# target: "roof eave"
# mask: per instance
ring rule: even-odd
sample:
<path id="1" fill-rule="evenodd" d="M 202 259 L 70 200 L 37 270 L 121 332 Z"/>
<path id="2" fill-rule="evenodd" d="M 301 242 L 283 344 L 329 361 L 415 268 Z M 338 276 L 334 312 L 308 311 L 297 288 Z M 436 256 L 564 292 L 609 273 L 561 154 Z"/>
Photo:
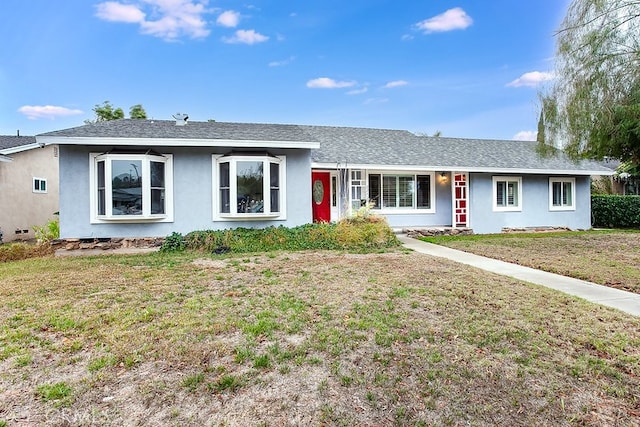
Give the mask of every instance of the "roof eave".
<path id="1" fill-rule="evenodd" d="M 21 152 L 44 147 L 44 144 L 36 142 L 34 143 L 26 144 L 18 146 L 8 148 L 0 150 L 0 155 L 7 155 L 19 153 Z"/>
<path id="2" fill-rule="evenodd" d="M 615 171 L 567 169 L 550 169 L 522 168 L 473 167 L 457 166 L 427 165 L 395 165 L 373 164 L 363 164 L 343 162 L 327 163 L 329 162 L 312 162 L 312 168 L 319 169 L 335 169 L 339 168 L 358 169 L 380 170 L 401 171 L 432 171 L 455 172 L 486 173 L 517 174 L 561 175 L 580 175 L 589 176 L 594 175 L 609 176 L 614 175 Z"/>
<path id="3" fill-rule="evenodd" d="M 317 149 L 321 146 L 319 142 L 305 141 L 283 141 L 249 140 L 213 139 L 177 138 L 116 138 L 94 137 L 69 137 L 47 136 L 37 136 L 37 141 L 46 145 L 82 145 L 105 146 L 172 146 L 195 147 L 229 147 L 252 148 L 294 148 Z"/>

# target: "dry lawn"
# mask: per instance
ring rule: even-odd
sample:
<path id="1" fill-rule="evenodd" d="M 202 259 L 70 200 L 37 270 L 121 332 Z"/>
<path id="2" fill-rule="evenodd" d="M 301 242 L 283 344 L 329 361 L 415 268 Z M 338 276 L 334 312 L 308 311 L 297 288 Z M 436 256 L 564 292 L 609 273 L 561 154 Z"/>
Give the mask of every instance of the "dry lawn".
<path id="1" fill-rule="evenodd" d="M 398 251 L 374 254 L 307 252 L 227 257 L 163 254 L 31 260 L 0 264 L 0 426 L 158 426 L 278 426 L 577 425 L 640 425 L 640 319 L 545 289 L 420 254 Z"/>
<path id="2" fill-rule="evenodd" d="M 640 231 L 630 232 L 591 231 L 587 232 L 561 233 L 515 234 L 464 237 L 452 239 L 444 238 L 429 240 L 450 247 L 539 269 L 633 292 L 640 293 Z"/>

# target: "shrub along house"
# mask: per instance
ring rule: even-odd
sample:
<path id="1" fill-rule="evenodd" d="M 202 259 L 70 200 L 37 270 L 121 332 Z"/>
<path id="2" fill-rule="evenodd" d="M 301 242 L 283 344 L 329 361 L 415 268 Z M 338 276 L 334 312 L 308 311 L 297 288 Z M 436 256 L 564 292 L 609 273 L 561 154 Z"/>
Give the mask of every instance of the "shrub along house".
<path id="1" fill-rule="evenodd" d="M 493 233 L 512 227 L 550 226 L 583 229 L 590 228 L 590 174 L 611 174 L 609 169 L 592 162 L 574 163 L 563 157 L 539 158 L 535 151 L 535 142 L 502 141 L 421 137 L 407 131 L 340 127 L 208 122 L 187 122 L 181 118 L 175 121 L 139 120 L 126 119 L 96 123 L 38 135 L 37 143 L 60 146 L 60 220 L 62 238 L 162 237 L 174 232 L 242 227 L 295 226 L 316 221 L 335 221 L 370 202 L 373 210 L 386 217 L 391 227 L 468 227 L 479 233 Z"/>

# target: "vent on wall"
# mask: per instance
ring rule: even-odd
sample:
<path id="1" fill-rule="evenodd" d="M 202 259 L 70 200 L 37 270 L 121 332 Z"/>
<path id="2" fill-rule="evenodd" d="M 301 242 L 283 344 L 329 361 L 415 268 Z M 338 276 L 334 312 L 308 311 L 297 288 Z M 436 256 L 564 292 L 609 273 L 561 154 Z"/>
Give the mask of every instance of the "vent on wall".
<path id="1" fill-rule="evenodd" d="M 188 116 L 189 115 L 185 114 L 178 113 L 174 115 L 173 116 L 173 117 L 176 121 L 176 126 L 183 126 L 187 124 Z"/>

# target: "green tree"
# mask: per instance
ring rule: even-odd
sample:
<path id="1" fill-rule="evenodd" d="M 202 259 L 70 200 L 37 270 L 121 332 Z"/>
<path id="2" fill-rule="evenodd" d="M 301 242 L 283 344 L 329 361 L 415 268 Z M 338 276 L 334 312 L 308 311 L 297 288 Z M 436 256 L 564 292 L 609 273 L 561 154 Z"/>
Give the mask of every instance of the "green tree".
<path id="1" fill-rule="evenodd" d="M 94 121 L 97 122 L 115 120 L 124 118 L 124 111 L 120 108 L 114 108 L 109 101 L 104 101 L 102 105 L 96 104 L 93 109 L 96 117 Z"/>
<path id="2" fill-rule="evenodd" d="M 144 119 L 148 118 L 146 112 L 141 104 L 137 104 L 133 106 L 131 106 L 129 111 L 129 115 L 131 119 Z"/>
<path id="3" fill-rule="evenodd" d="M 92 110 L 95 112 L 95 119 L 91 120 L 85 120 L 85 123 L 91 123 L 114 120 L 125 118 L 125 114 L 121 107 L 115 108 L 109 101 L 105 101 L 101 104 L 96 104 Z M 136 104 L 130 108 L 129 113 L 131 119 L 146 119 L 147 117 L 146 112 L 141 104 Z"/>
<path id="4" fill-rule="evenodd" d="M 561 146 L 566 153 L 575 158 L 596 158 L 611 157 L 640 164 L 640 0 L 573 0 L 557 34 L 555 82 L 547 91 L 540 94 L 542 109 L 540 122 L 544 132 L 539 138 L 541 152 L 549 152 L 549 146 Z"/>

